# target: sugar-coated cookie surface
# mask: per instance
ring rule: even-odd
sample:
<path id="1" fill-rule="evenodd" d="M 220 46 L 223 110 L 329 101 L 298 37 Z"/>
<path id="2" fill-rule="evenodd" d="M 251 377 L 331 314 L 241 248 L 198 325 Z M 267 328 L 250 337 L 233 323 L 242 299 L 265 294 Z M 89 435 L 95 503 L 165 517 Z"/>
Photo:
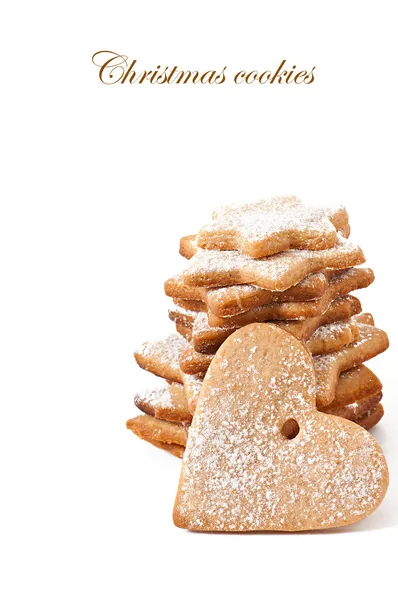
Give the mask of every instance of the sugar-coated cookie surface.
<path id="1" fill-rule="evenodd" d="M 322 409 L 323 412 L 358 422 L 358 419 L 368 416 L 381 401 L 383 394 L 381 392 L 377 394 L 359 401 L 353 402 L 345 406 L 329 406 Z"/>
<path id="2" fill-rule="evenodd" d="M 341 373 L 337 385 L 334 398 L 329 407 L 336 407 L 343 406 L 362 399 L 374 396 L 382 391 L 382 385 L 378 377 L 367 367 L 362 364 Z"/>
<path id="3" fill-rule="evenodd" d="M 369 430 L 372 428 L 380 421 L 384 414 L 384 409 L 383 404 L 379 403 L 366 414 L 362 416 L 357 420 L 357 424 L 367 430 Z"/>
<path id="4" fill-rule="evenodd" d="M 134 400 L 135 405 L 142 411 L 151 416 L 164 420 L 181 423 L 190 423 L 192 417 L 188 407 L 184 391 L 183 384 L 175 383 L 167 384 L 165 381 L 162 386 L 136 394 Z"/>
<path id="5" fill-rule="evenodd" d="M 325 354 L 338 351 L 347 345 L 357 340 L 359 334 L 358 323 L 353 319 L 346 320 L 321 326 L 315 331 L 306 343 L 308 350 L 314 355 Z M 189 346 L 180 354 L 180 367 L 183 373 L 192 374 L 205 373 L 209 367 L 215 354 L 206 354 L 197 352 L 190 343 Z"/>
<path id="6" fill-rule="evenodd" d="M 250 284 L 234 285 L 214 288 L 196 287 L 184 285 L 182 274 L 171 277 L 165 282 L 164 287 L 167 296 L 178 299 L 204 302 L 213 313 L 221 317 L 232 316 L 259 306 L 273 302 L 290 302 L 314 300 L 321 297 L 327 291 L 329 277 L 327 272 L 321 272 L 310 275 L 294 286 L 283 292 L 271 292 Z"/>
<path id="7" fill-rule="evenodd" d="M 186 445 L 188 429 L 186 424 L 171 422 L 166 422 L 158 417 L 154 418 L 142 415 L 127 422 L 127 427 L 140 438 L 160 448 L 168 451 L 182 458 Z M 363 427 L 368 430 L 375 426 L 380 420 L 384 413 L 383 408 L 380 402 L 382 395 L 381 393 L 373 397 L 351 404 L 346 407 L 337 407 L 334 412 L 330 411 L 330 414 L 334 414 L 353 421 L 359 424 Z M 289 428 L 285 428 L 285 434 L 289 437 L 295 435 L 297 428 L 293 425 Z M 159 434 L 161 434 L 161 441 L 159 441 Z"/>
<path id="8" fill-rule="evenodd" d="M 389 346 L 389 340 L 387 334 L 382 330 L 370 325 L 359 323 L 359 336 L 357 340 L 351 344 L 334 353 L 314 357 L 314 364 L 317 382 L 317 392 L 316 397 L 318 407 L 328 406 L 333 401 L 340 373 L 347 370 L 355 367 L 385 351 Z"/>
<path id="9" fill-rule="evenodd" d="M 307 205 L 293 195 L 288 197 L 278 197 L 246 205 L 221 207 L 213 213 L 213 221 L 198 232 L 197 239 L 198 246 L 208 249 L 231 250 L 238 250 L 244 254 L 256 258 L 262 257 L 277 253 L 290 248 L 309 249 L 318 250 L 332 247 L 336 243 L 337 235 L 336 231 L 348 224 L 348 214 L 342 206 L 335 209 L 330 208 Z"/>
<path id="10" fill-rule="evenodd" d="M 145 342 L 134 354 L 135 360 L 140 367 L 153 373 L 158 376 L 175 382 L 182 383 L 182 376 L 179 364 L 179 359 L 182 351 L 188 346 L 188 342 L 184 337 L 177 333 L 173 333 L 162 339 L 151 342 Z"/>
<path id="11" fill-rule="evenodd" d="M 333 247 L 322 250 L 289 250 L 261 259 L 254 259 L 234 251 L 200 250 L 189 260 L 188 265 L 183 272 L 183 280 L 186 285 L 212 287 L 249 283 L 274 292 L 282 292 L 295 285 L 310 274 L 318 272 L 324 269 L 346 269 L 366 262 L 361 248 L 339 235 L 336 243 Z"/>
<path id="12" fill-rule="evenodd" d="M 343 320 L 361 312 L 361 303 L 355 296 L 348 295 L 337 299 L 332 302 L 327 310 L 321 315 L 302 320 L 293 320 L 275 321 L 275 324 L 285 329 L 303 341 L 307 341 L 312 335 L 317 328 L 328 323 Z M 222 327 L 209 326 L 208 317 L 206 313 L 202 312 L 198 313 L 192 313 L 188 318 L 193 320 L 192 335 L 192 344 L 197 352 L 214 353 L 230 334 L 234 332 L 238 327 L 225 325 Z"/>
<path id="13" fill-rule="evenodd" d="M 231 317 L 219 317 L 208 310 L 208 321 L 211 326 L 222 326 L 226 325 L 235 326 L 241 326 L 255 322 L 259 322 L 267 320 L 294 320 L 310 318 L 324 313 L 328 308 L 333 300 L 339 297 L 346 295 L 355 290 L 367 287 L 374 281 L 374 275 L 371 269 L 353 268 L 338 273 L 330 278 L 329 286 L 321 298 L 312 301 L 294 302 L 282 302 L 272 303 L 258 307 Z"/>
<path id="14" fill-rule="evenodd" d="M 384 331 L 366 323 L 372 317 L 367 312 L 350 320 L 355 331 L 345 331 L 344 323 L 340 322 L 320 327 L 312 335 L 306 343 L 306 347 L 313 355 L 317 386 L 317 407 L 321 408 L 331 405 L 344 405 L 376 394 L 381 391 L 382 387 L 378 378 L 366 367 L 362 363 L 385 351 L 389 344 L 388 336 Z M 184 388 L 188 399 L 189 408 L 193 413 L 200 393 L 201 374 L 187 376 L 183 373 Z M 349 344 L 325 354 L 320 353 L 322 349 L 331 348 L 333 343 L 333 330 L 335 330 L 335 343 L 341 341 L 341 335 L 353 335 L 351 340 L 345 339 Z M 190 382 L 195 381 L 195 387 L 192 394 L 190 387 L 187 391 L 185 382 L 187 377 L 191 377 Z M 277 326 L 291 333 L 300 339 L 295 330 L 280 323 Z M 201 363 L 204 373 L 209 367 L 214 357 L 210 354 L 211 360 L 206 362 L 202 358 Z M 181 354 L 181 362 L 186 351 Z"/>
<path id="15" fill-rule="evenodd" d="M 375 510 L 384 497 L 388 483 L 387 465 L 380 447 L 371 435 L 350 421 L 318 412 L 315 407 L 316 387 L 314 368 L 310 354 L 301 342 L 278 327 L 268 324 L 251 324 L 231 335 L 217 353 L 205 378 L 192 424 L 184 457 L 174 510 L 174 521 L 177 526 L 200 531 L 243 531 L 266 530 L 296 531 L 336 527 L 353 523 L 365 517 Z M 293 418 L 298 424 L 300 433 L 290 440 L 282 434 L 284 425 Z"/>
<path id="16" fill-rule="evenodd" d="M 140 415 L 126 422 L 127 429 L 131 430 L 135 435 L 157 447 L 163 449 L 180 458 L 183 456 L 188 434 L 187 428 L 180 424 L 172 423 L 147 415 Z"/>

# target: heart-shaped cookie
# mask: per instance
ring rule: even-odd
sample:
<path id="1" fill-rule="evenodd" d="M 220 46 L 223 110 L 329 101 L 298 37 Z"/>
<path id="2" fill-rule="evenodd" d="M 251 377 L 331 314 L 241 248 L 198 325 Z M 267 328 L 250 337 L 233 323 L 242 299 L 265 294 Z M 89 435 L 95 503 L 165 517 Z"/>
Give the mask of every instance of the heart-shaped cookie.
<path id="1" fill-rule="evenodd" d="M 384 455 L 374 438 L 359 426 L 345 419 L 318 412 L 315 407 L 316 382 L 311 356 L 305 346 L 293 336 L 274 325 L 258 323 L 246 326 L 230 336 L 218 351 L 206 375 L 187 443 L 174 510 L 174 522 L 178 527 L 206 531 L 243 531 L 266 530 L 295 531 L 336 527 L 356 522 L 373 512 L 382 501 L 388 487 L 388 472 Z M 287 438 L 292 419 L 297 422 L 299 431 L 293 439 Z"/>

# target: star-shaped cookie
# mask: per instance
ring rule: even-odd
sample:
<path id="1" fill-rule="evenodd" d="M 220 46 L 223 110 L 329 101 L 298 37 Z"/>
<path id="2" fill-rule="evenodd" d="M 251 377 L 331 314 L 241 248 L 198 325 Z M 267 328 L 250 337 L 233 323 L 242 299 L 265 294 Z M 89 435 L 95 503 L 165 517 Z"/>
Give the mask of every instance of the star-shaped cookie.
<path id="1" fill-rule="evenodd" d="M 337 231 L 344 231 L 348 224 L 348 214 L 344 207 L 339 207 L 335 209 L 307 205 L 294 196 L 273 198 L 255 203 L 238 206 L 223 207 L 213 213 L 213 221 L 199 231 L 196 241 L 199 247 L 207 249 L 230 250 L 237 250 L 246 255 L 255 258 L 267 256 L 292 248 L 299 249 L 320 250 L 332 247 L 337 241 Z"/>

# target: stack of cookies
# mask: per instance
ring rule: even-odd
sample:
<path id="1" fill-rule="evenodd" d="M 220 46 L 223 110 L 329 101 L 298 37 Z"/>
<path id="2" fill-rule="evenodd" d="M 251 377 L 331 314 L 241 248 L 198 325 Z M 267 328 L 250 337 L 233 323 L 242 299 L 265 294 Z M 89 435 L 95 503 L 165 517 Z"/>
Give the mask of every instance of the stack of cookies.
<path id="1" fill-rule="evenodd" d="M 306 346 L 311 355 L 316 378 L 316 406 L 319 411 L 345 418 L 370 430 L 383 416 L 381 381 L 364 363 L 387 349 L 389 342 L 385 332 L 375 327 L 372 314 L 362 312 L 361 302 L 351 293 L 369 286 L 374 280 L 373 270 L 360 266 L 366 261 L 361 248 L 349 241 L 350 229 L 348 214 L 344 207 L 334 208 L 307 206 L 295 197 L 282 197 L 247 205 L 223 207 L 214 212 L 212 221 L 195 235 L 183 237 L 180 243 L 180 254 L 188 260 L 181 273 L 165 281 L 165 293 L 174 301 L 168 315 L 177 330 L 164 339 L 145 343 L 134 355 L 139 366 L 164 380 L 164 384 L 135 397 L 135 404 L 144 414 L 128 421 L 126 426 L 143 439 L 178 456 L 183 457 L 192 419 L 206 374 L 219 348 L 231 334 L 250 324 L 269 322 L 290 333 Z M 286 437 L 293 438 L 297 435 L 297 423 L 292 421 L 285 432 Z"/>

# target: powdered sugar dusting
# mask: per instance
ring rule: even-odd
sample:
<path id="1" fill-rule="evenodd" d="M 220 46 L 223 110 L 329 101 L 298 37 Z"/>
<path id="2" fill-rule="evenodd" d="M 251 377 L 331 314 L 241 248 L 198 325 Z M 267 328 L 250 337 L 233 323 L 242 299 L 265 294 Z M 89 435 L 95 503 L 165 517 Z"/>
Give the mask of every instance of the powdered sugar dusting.
<path id="1" fill-rule="evenodd" d="M 189 342 L 183 337 L 177 333 L 173 333 L 162 339 L 151 342 L 146 342 L 135 352 L 143 357 L 155 358 L 162 364 L 170 365 L 174 369 L 179 370 L 179 359 L 181 352 L 189 346 Z"/>
<path id="2" fill-rule="evenodd" d="M 358 334 L 358 327 L 355 321 L 351 320 L 347 320 L 336 323 L 332 323 L 319 327 L 307 341 L 307 347 L 313 355 L 335 352 L 344 346 L 357 340 Z M 214 353 L 203 353 L 195 351 L 194 347 L 191 345 L 183 354 L 183 364 L 180 359 L 180 365 L 183 371 L 191 373 L 206 372 L 214 357 Z"/>
<path id="3" fill-rule="evenodd" d="M 136 394 L 135 398 L 135 402 L 146 401 L 144 402 L 153 408 L 169 408 L 173 407 L 173 401 L 172 397 L 170 393 L 170 385 L 165 382 L 163 385 L 157 388 L 140 392 Z"/>
<path id="4" fill-rule="evenodd" d="M 332 402 L 340 373 L 361 364 L 387 349 L 389 344 L 388 338 L 385 332 L 371 325 L 358 323 L 359 336 L 358 340 L 336 352 L 314 357 L 314 364 L 317 380 L 317 402 L 319 406 L 326 406 Z"/>
<path id="5" fill-rule="evenodd" d="M 192 414 L 195 412 L 197 404 L 200 394 L 202 388 L 203 380 L 200 376 L 196 375 L 191 375 L 183 373 L 182 377 L 184 388 L 185 396 L 190 410 Z"/>
<path id="6" fill-rule="evenodd" d="M 183 385 L 178 383 L 165 384 L 155 389 L 149 390 L 136 394 L 134 401 L 137 407 L 145 413 L 163 420 L 181 423 L 190 423 L 192 418 L 185 397 Z"/>
<path id="7" fill-rule="evenodd" d="M 243 205 L 232 205 L 220 207 L 213 212 L 213 221 L 201 231 L 223 230 L 230 229 L 243 231 L 248 238 L 258 239 L 273 233 L 295 231 L 299 230 L 304 231 L 313 230 L 325 233 L 334 229 L 330 221 L 330 217 L 343 207 L 336 208 L 306 205 L 301 200 L 294 196 L 278 197 Z"/>
<path id="8" fill-rule="evenodd" d="M 190 260 L 187 267 L 183 272 L 183 278 L 186 285 L 215 287 L 227 285 L 252 283 L 262 288 L 273 291 L 283 291 L 293 286 L 310 274 L 327 268 L 344 269 L 363 263 L 365 259 L 360 248 L 340 235 L 334 247 L 323 250 L 290 250 L 260 259 L 254 259 L 233 251 L 207 250 L 199 250 Z"/>
<path id="9" fill-rule="evenodd" d="M 169 310 L 169 316 L 173 321 L 177 321 L 187 326 L 191 326 L 195 320 L 198 314 L 204 311 L 196 311 L 188 309 L 184 307 L 178 306 L 172 306 Z"/>
<path id="10" fill-rule="evenodd" d="M 341 227 L 348 223 L 348 214 L 342 206 L 336 209 L 307 205 L 294 196 L 288 197 L 278 197 L 246 205 L 222 207 L 213 213 L 213 222 L 201 229 L 197 237 L 198 246 L 210 248 L 229 249 L 237 249 L 252 256 L 264 256 L 272 254 L 290 247 L 303 248 L 320 248 L 331 247 L 336 241 L 336 226 Z"/>
<path id="11" fill-rule="evenodd" d="M 225 310 L 229 305 L 234 304 L 233 308 L 228 314 L 237 314 L 247 309 L 247 303 L 258 297 L 258 303 L 264 304 L 273 302 L 311 300 L 320 296 L 327 287 L 327 279 L 323 273 L 315 273 L 309 275 L 292 288 L 282 292 L 272 292 L 251 284 L 241 284 L 207 289 L 205 299 L 208 303 L 210 307 L 215 306 Z"/>
<path id="12" fill-rule="evenodd" d="M 293 530 L 331 527 L 355 521 L 369 513 L 379 504 L 385 491 L 387 474 L 384 458 L 372 437 L 355 425 L 315 411 L 315 381 L 311 361 L 305 349 L 290 336 L 284 335 L 281 343 L 281 331 L 275 327 L 266 344 L 258 331 L 265 325 L 257 325 L 238 332 L 231 337 L 218 354 L 206 377 L 191 429 L 185 454 L 179 491 L 176 503 L 179 519 L 190 529 L 234 531 L 270 529 Z M 301 430 L 293 440 L 287 440 L 281 433 L 282 426 L 288 418 L 295 418 Z"/>
<path id="13" fill-rule="evenodd" d="M 354 321 L 341 321 L 343 322 L 332 323 L 319 327 L 311 336 L 310 340 L 326 342 L 337 339 L 341 334 L 348 330 L 353 331 L 357 331 L 357 327 Z"/>
<path id="14" fill-rule="evenodd" d="M 358 300 L 351 296 L 344 296 L 333 301 L 327 311 L 322 315 L 302 320 L 290 321 L 286 320 L 282 321 L 275 321 L 274 324 L 288 331 L 303 341 L 307 341 L 318 327 L 324 324 L 348 317 L 360 311 L 361 306 Z M 197 312 L 194 322 L 192 333 L 192 339 L 195 346 L 203 345 L 204 351 L 208 352 L 207 346 L 215 349 L 230 335 L 240 327 L 227 325 L 221 326 L 211 326 L 208 321 L 207 313 L 203 312 Z"/>

